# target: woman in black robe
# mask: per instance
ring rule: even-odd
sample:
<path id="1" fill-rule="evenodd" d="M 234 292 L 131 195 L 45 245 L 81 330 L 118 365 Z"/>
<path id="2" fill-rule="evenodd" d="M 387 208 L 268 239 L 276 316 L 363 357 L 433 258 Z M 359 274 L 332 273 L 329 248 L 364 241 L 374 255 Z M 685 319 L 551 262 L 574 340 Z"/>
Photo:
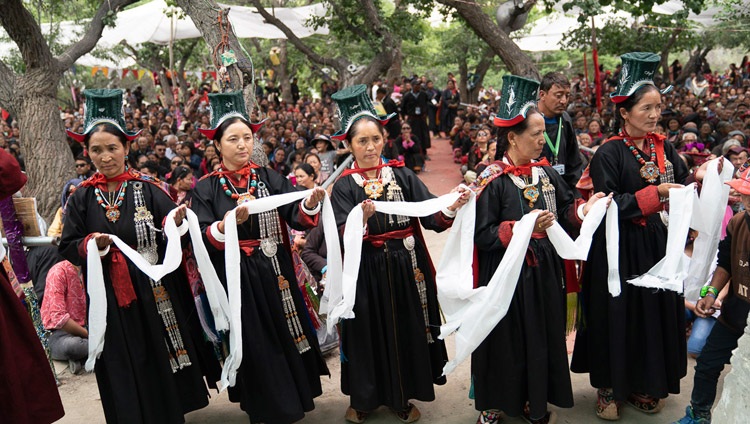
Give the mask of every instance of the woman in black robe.
<path id="1" fill-rule="evenodd" d="M 515 223 L 532 211 L 539 211 L 518 282 L 506 315 L 472 354 L 472 377 L 475 408 L 481 412 L 477 424 L 500 422 L 500 410 L 509 416 L 522 416 L 533 424 L 546 424 L 556 421 L 556 414 L 547 410 L 548 403 L 564 408 L 573 407 L 572 387 L 569 375 L 565 335 L 566 313 L 566 293 L 563 262 L 545 232 L 558 219 L 568 231 L 577 228 L 590 207 L 605 195 L 598 193 L 587 203 L 576 199 L 566 183 L 546 160 L 536 162 L 545 144 L 543 116 L 532 106 L 514 119 L 495 119 L 495 125 L 499 126 L 496 156 L 497 161 L 489 166 L 478 180 L 480 195 L 477 202 L 475 237 L 479 265 L 478 286 L 486 286 L 502 260 L 510 243 Z M 504 77 L 504 92 L 520 79 Z"/>
<path id="2" fill-rule="evenodd" d="M 318 345 L 316 333 L 306 312 L 305 303 L 297 284 L 286 228 L 287 224 L 294 229 L 303 230 L 316 224 L 318 203 L 326 194 L 320 187 L 303 202 L 293 202 L 266 213 L 250 215 L 244 208 L 237 212 L 237 229 L 241 251 L 240 265 L 242 340 L 243 359 L 237 371 L 236 384 L 228 389 L 231 402 L 238 402 L 253 422 L 280 424 L 291 423 L 302 419 L 305 413 L 314 409 L 313 398 L 322 394 L 320 376 L 329 374 Z M 213 140 L 222 157 L 222 167 L 199 181 L 192 193 L 192 208 L 198 217 L 211 260 L 223 285 L 227 284 L 224 245 L 225 215 L 244 201 L 296 191 L 291 182 L 271 169 L 261 167 L 249 161 L 253 146 L 253 133 L 260 125 L 250 124 L 245 114 L 236 114 L 206 132 Z M 282 302 L 282 282 L 287 282 L 294 309 L 288 312 L 288 305 Z M 300 334 L 290 334 L 291 326 L 302 329 Z"/>
<path id="3" fill-rule="evenodd" d="M 6 250 L 0 243 L 0 405 L 1 421 L 16 424 L 46 424 L 55 422 L 64 416 L 64 412 L 50 364 L 27 310 L 11 284 L 11 279 L 15 277 L 6 271 L 6 266 L 10 265 Z M 6 199 L 21 189 L 27 179 L 13 155 L 0 148 L 0 177 L 3 181 L 0 185 L 0 200 Z"/>
<path id="4" fill-rule="evenodd" d="M 434 198 L 418 177 L 401 162 L 383 162 L 381 156 L 385 138 L 382 123 L 373 113 L 359 116 L 349 127 L 345 134 L 355 160 L 353 164 L 334 185 L 331 198 L 336 220 L 342 231 L 351 209 L 362 206 L 364 213 L 365 236 L 363 240 L 354 311 L 355 317 L 341 322 L 341 384 L 343 393 L 350 396 L 350 407 L 346 410 L 345 420 L 356 423 L 364 422 L 368 414 L 382 405 L 390 407 L 404 423 L 419 420 L 420 412 L 409 400 L 431 401 L 435 399 L 434 384 L 446 384 L 441 372 L 448 359 L 444 341 L 438 338 L 441 323 L 433 266 L 420 231 L 420 226 L 439 232 L 451 226 L 455 210 L 468 200 L 468 191 L 446 210 L 420 219 L 376 213 L 371 200 L 417 202 Z"/>
<path id="5" fill-rule="evenodd" d="M 106 121 L 91 126 L 85 134 L 73 134 L 82 138 L 92 160 L 99 172 L 83 183 L 69 199 L 62 236 L 59 247 L 61 255 L 74 264 L 86 268 L 87 242 L 94 238 L 103 260 L 103 273 L 107 302 L 105 346 L 94 367 L 105 416 L 107 423 L 183 423 L 185 413 L 208 406 L 208 394 L 204 374 L 212 386 L 219 377 L 218 362 L 203 338 L 189 287 L 183 274 L 178 270 L 155 282 L 142 272 L 115 247 L 107 234 L 114 234 L 130 246 L 139 246 L 138 250 L 150 263 L 163 262 L 167 240 L 157 233 L 154 240 L 144 236 L 161 230 L 168 213 L 176 207 L 167 194 L 149 178 L 125 167 L 129 139 L 121 128 Z M 177 210 L 175 222 L 181 226 L 185 213 L 185 206 Z M 137 222 L 149 213 L 153 222 L 137 224 Z"/>
<path id="6" fill-rule="evenodd" d="M 653 84 L 644 84 L 617 106 L 617 114 L 622 131 L 599 148 L 589 164 L 594 190 L 613 194 L 619 213 L 619 265 L 621 294 L 614 298 L 608 291 L 608 264 L 605 232 L 603 227 L 596 232 L 582 278 L 581 304 L 583 313 L 577 332 L 571 367 L 573 372 L 589 373 L 592 386 L 598 389 L 597 416 L 610 420 L 619 419 L 621 402 L 625 401 L 643 412 L 654 413 L 661 409 L 668 393 L 680 393 L 680 379 L 686 375 L 686 348 L 684 303 L 682 295 L 673 291 L 633 286 L 627 280 L 644 274 L 663 258 L 666 252 L 667 228 L 662 218 L 670 188 L 680 186 L 688 176 L 687 168 L 672 145 L 653 132 L 660 116 L 661 100 L 660 94 Z"/>

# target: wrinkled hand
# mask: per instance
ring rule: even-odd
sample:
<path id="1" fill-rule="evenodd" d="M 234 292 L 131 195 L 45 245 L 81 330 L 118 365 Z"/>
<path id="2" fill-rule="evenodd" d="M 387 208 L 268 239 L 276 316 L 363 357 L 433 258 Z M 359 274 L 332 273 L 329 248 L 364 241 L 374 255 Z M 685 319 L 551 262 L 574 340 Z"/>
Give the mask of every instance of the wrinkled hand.
<path id="1" fill-rule="evenodd" d="M 318 203 L 322 201 L 325 197 L 326 193 L 324 189 L 320 187 L 316 187 L 311 194 L 305 201 L 305 207 L 309 210 L 314 209 Z"/>
<path id="2" fill-rule="evenodd" d="M 368 199 L 369 200 L 362 201 L 361 206 L 363 210 L 363 225 L 365 225 L 371 216 L 372 217 L 375 213 L 375 206 L 372 202 L 372 201 Z"/>
<path id="3" fill-rule="evenodd" d="M 681 188 L 684 186 L 680 184 L 666 183 L 662 183 L 657 188 L 659 196 L 665 198 L 669 197 L 669 189 L 674 188 Z"/>
<path id="4" fill-rule="evenodd" d="M 185 220 L 187 207 L 186 205 L 181 205 L 176 209 L 174 217 L 175 224 L 179 227 L 181 225 L 182 225 L 184 218 Z"/>
<path id="5" fill-rule="evenodd" d="M 531 212 L 539 211 L 534 228 L 534 232 L 544 232 L 553 225 L 555 221 L 555 217 L 553 213 L 549 211 L 536 209 Z"/>
<path id="6" fill-rule="evenodd" d="M 607 208 L 611 202 L 613 196 L 611 193 L 607 196 L 602 192 L 598 192 L 591 197 L 586 203 L 583 210 L 583 215 L 586 216 L 595 203 L 601 198 L 608 197 Z"/>
<path id="7" fill-rule="evenodd" d="M 95 233 L 94 238 L 95 241 L 98 249 L 101 250 L 105 249 L 108 246 L 112 244 L 112 240 L 111 239 L 108 235 L 99 233 Z"/>
<path id="8" fill-rule="evenodd" d="M 460 186 L 455 188 L 450 192 L 458 192 L 462 193 L 460 197 L 450 206 L 446 207 L 451 212 L 459 210 L 463 205 L 467 203 L 470 197 L 470 190 L 465 187 Z"/>
<path id="9" fill-rule="evenodd" d="M 706 318 L 712 315 L 716 312 L 715 305 L 715 301 L 716 299 L 712 296 L 705 296 L 698 301 L 696 305 L 695 311 L 696 315 L 702 318 Z"/>

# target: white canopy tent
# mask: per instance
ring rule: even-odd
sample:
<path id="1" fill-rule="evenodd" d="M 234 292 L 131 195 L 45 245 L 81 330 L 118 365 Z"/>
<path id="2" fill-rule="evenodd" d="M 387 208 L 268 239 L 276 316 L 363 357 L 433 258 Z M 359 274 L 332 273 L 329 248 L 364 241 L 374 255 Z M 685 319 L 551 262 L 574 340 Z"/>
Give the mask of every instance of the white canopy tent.
<path id="1" fill-rule="evenodd" d="M 201 34 L 191 19 L 186 16 L 182 18 L 167 16 L 171 9 L 164 0 L 156 0 L 118 13 L 115 26 L 105 28 L 101 38 L 97 44 L 98 48 L 111 48 L 123 40 L 134 46 L 146 43 L 153 43 L 163 45 L 169 44 L 170 40 L 178 40 L 202 37 Z M 273 25 L 265 23 L 255 8 L 230 5 L 221 5 L 230 9 L 229 16 L 235 34 L 240 38 L 285 39 L 285 35 Z M 293 31 L 298 37 L 303 38 L 316 34 L 328 34 L 328 30 L 325 26 L 317 29 L 306 26 L 307 20 L 314 16 L 324 16 L 328 10 L 321 2 L 311 5 L 294 8 L 274 8 L 273 13 Z M 69 21 L 53 25 L 42 23 L 42 32 L 47 35 L 53 28 L 58 32 L 57 41 L 63 45 L 71 44 L 79 39 L 84 30 L 84 25 Z M 85 66 L 130 67 L 134 65 L 134 60 L 127 58 L 115 63 L 111 60 L 96 58 L 89 54 L 80 58 L 76 63 Z M 0 58 L 9 56 L 14 52 L 18 52 L 17 47 L 12 41 L 0 41 Z M 0 28 L 0 37 L 8 36 Z"/>
<path id="2" fill-rule="evenodd" d="M 525 51 L 536 52 L 561 50 L 563 35 L 583 25 L 577 19 L 581 11 L 576 7 L 567 12 L 563 12 L 561 6 L 557 5 L 553 13 L 532 23 L 530 32 L 515 39 L 516 43 Z M 718 23 L 717 15 L 720 11 L 720 7 L 712 6 L 699 14 L 690 13 L 688 19 L 704 27 L 709 27 Z M 610 7 L 606 7 L 603 14 L 596 16 L 594 20 L 597 27 L 602 26 L 610 17 L 620 17 L 631 23 L 635 21 L 632 15 L 626 12 Z M 655 13 L 671 15 L 683 9 L 683 2 L 679 0 L 670 0 L 660 5 L 656 5 L 651 9 Z"/>

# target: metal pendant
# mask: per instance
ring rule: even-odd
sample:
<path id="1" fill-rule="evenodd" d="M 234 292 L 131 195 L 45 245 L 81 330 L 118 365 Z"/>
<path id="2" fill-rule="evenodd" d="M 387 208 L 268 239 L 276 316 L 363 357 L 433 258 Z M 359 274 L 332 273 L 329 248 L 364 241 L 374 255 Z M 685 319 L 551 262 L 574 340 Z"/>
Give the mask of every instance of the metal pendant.
<path id="1" fill-rule="evenodd" d="M 118 221 L 120 217 L 120 212 L 118 208 L 113 206 L 107 206 L 106 208 L 105 215 L 108 220 L 113 223 Z"/>
<path id="2" fill-rule="evenodd" d="M 255 196 L 249 193 L 242 193 L 241 195 L 240 193 L 236 202 L 238 206 L 246 202 L 257 199 L 255 197 Z"/>
<path id="3" fill-rule="evenodd" d="M 270 257 L 272 257 L 276 255 L 277 251 L 277 243 L 270 239 L 263 239 L 260 244 L 260 247 L 265 256 Z"/>
<path id="4" fill-rule="evenodd" d="M 529 208 L 533 208 L 540 195 L 539 190 L 536 185 L 532 185 L 527 187 L 523 190 L 523 195 L 525 199 L 529 201 Z"/>
<path id="5" fill-rule="evenodd" d="M 656 181 L 659 176 L 659 170 L 657 166 L 652 162 L 647 162 L 640 168 L 640 172 L 641 178 L 648 182 L 648 183 L 652 183 L 656 182 Z"/>
<path id="6" fill-rule="evenodd" d="M 379 179 L 374 179 L 365 181 L 364 186 L 364 190 L 367 196 L 371 199 L 376 199 L 381 197 L 384 189 L 383 182 Z"/>
<path id="7" fill-rule="evenodd" d="M 154 265 L 157 263 L 158 259 L 158 254 L 155 248 L 148 248 L 143 251 L 139 252 L 141 255 L 149 264 Z"/>
<path id="8" fill-rule="evenodd" d="M 407 248 L 406 249 L 410 251 L 414 249 L 415 245 L 415 240 L 414 236 L 409 236 L 403 239 L 404 246 Z"/>

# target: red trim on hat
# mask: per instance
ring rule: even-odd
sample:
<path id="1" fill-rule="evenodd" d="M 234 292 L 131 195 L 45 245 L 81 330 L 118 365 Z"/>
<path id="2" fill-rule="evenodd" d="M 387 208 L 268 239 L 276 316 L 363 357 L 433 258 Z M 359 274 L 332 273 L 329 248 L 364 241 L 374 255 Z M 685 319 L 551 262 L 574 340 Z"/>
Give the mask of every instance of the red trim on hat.
<path id="1" fill-rule="evenodd" d="M 612 96 L 611 99 L 612 102 L 618 104 L 616 103 L 621 103 L 628 99 L 631 96 L 625 96 L 619 95 L 621 96 Z"/>
<path id="2" fill-rule="evenodd" d="M 515 125 L 523 121 L 526 117 L 521 114 L 520 114 L 515 117 L 509 120 L 503 119 L 496 117 L 494 118 L 493 123 L 496 127 L 510 127 Z"/>

